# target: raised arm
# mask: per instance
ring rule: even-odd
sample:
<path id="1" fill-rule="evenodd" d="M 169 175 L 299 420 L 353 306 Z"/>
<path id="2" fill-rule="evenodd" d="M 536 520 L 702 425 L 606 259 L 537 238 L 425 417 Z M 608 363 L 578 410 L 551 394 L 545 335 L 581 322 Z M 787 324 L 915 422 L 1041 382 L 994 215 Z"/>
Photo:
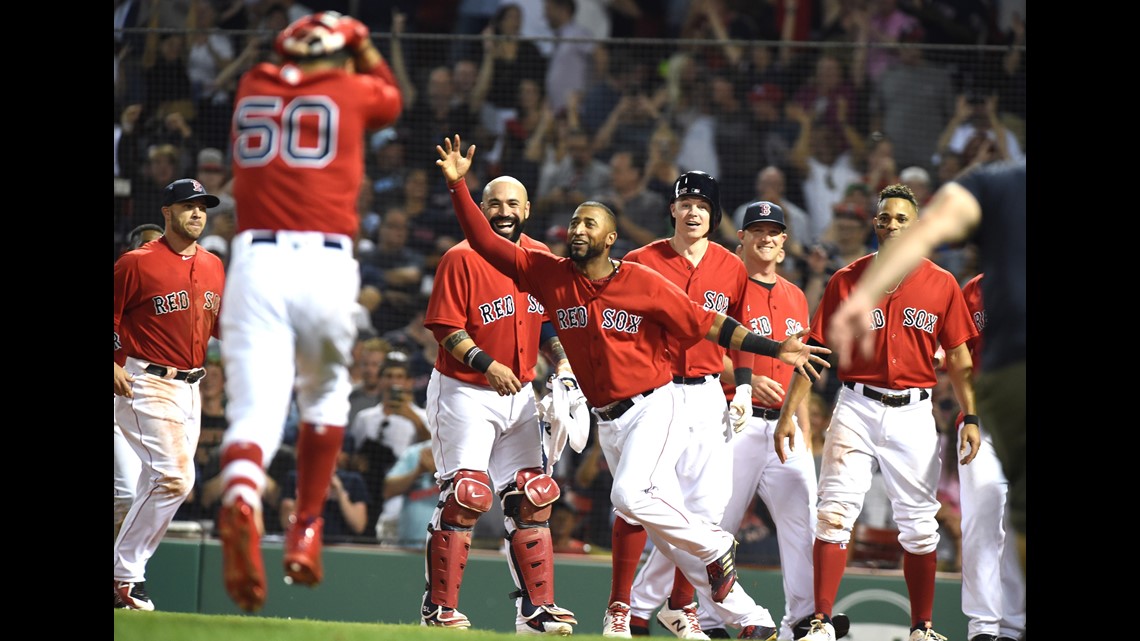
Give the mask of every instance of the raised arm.
<path id="1" fill-rule="evenodd" d="M 450 138 L 444 140 L 444 146 L 437 145 L 436 150 L 441 158 L 435 162 L 441 169 L 451 193 L 452 202 L 465 236 L 475 251 L 499 271 L 512 279 L 516 279 L 518 275 L 515 265 L 515 253 L 520 250 L 515 244 L 495 233 L 486 218 L 473 200 L 463 179 L 472 164 L 476 145 L 470 146 L 465 157 L 460 151 L 460 137 L 457 133 L 454 137 L 454 145 Z"/>

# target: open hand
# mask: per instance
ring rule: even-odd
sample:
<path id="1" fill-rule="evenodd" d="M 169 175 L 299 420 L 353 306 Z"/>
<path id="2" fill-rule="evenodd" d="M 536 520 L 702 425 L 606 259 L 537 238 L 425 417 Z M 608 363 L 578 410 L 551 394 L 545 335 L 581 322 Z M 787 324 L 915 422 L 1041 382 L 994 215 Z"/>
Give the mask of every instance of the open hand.
<path id="1" fill-rule="evenodd" d="M 437 145 L 436 150 L 441 158 L 435 162 L 441 169 L 449 185 L 456 183 L 464 178 L 472 163 L 475 150 L 475 145 L 470 146 L 465 157 L 460 151 L 461 145 L 460 137 L 457 133 L 454 137 L 454 146 L 451 139 L 445 137 L 443 146 Z"/>

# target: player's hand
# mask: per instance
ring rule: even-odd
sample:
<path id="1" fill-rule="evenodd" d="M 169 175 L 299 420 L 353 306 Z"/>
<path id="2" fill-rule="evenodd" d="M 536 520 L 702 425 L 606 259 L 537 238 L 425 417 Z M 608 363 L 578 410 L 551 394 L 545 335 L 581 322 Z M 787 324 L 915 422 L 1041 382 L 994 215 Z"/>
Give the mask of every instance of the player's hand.
<path id="1" fill-rule="evenodd" d="M 734 432 L 739 433 L 744 427 L 748 418 L 751 414 L 752 388 L 750 384 L 742 384 L 737 386 L 729 408 L 729 419 Z"/>
<path id="2" fill-rule="evenodd" d="M 812 382 L 819 378 L 819 371 L 812 365 L 830 368 L 830 363 L 820 355 L 830 355 L 832 350 L 821 346 L 808 346 L 800 338 L 809 334 L 810 327 L 805 327 L 800 331 L 791 335 L 782 342 L 779 352 L 780 360 L 793 366 L 796 371 Z"/>
<path id="3" fill-rule="evenodd" d="M 963 465 L 969 464 L 977 455 L 981 442 L 979 426 L 972 423 L 964 423 L 959 433 L 959 447 L 960 463 Z"/>
<path id="4" fill-rule="evenodd" d="M 786 393 L 782 385 L 777 381 L 766 376 L 760 375 L 753 375 L 751 388 L 753 397 L 762 405 L 769 407 L 778 407 L 782 405 L 784 397 Z"/>
<path id="5" fill-rule="evenodd" d="M 123 396 L 127 398 L 133 398 L 132 384 L 135 380 L 126 370 L 116 363 L 114 365 L 114 394 L 117 396 Z"/>
<path id="6" fill-rule="evenodd" d="M 343 34 L 345 38 L 347 48 L 354 52 L 358 53 L 369 44 L 371 43 L 369 30 L 367 26 L 357 19 L 349 16 L 341 16 L 337 23 L 336 32 Z"/>
<path id="7" fill-rule="evenodd" d="M 782 463 L 786 462 L 788 454 L 784 451 L 784 439 L 787 438 L 789 452 L 795 449 L 795 444 L 797 428 L 792 418 L 792 412 L 782 412 L 773 435 L 775 450 L 779 459 Z"/>
<path id="8" fill-rule="evenodd" d="M 436 162 L 445 176 L 448 186 L 456 183 L 463 178 L 471 166 L 475 149 L 475 145 L 470 146 L 465 157 L 460 151 L 461 145 L 460 137 L 457 133 L 454 137 L 454 146 L 450 138 L 445 138 L 443 146 L 437 145 L 436 149 L 440 157 Z"/>
<path id="9" fill-rule="evenodd" d="M 868 358 L 873 354 L 874 342 L 874 334 L 869 330 L 871 313 L 874 303 L 865 295 L 855 289 L 836 309 L 827 328 L 827 343 L 833 347 L 837 355 L 840 368 L 846 368 L 854 357 L 854 349 L 859 349 L 864 358 Z"/>
<path id="10" fill-rule="evenodd" d="M 491 365 L 485 374 L 488 384 L 501 396 L 513 395 L 522 389 L 522 384 L 511 369 L 502 363 L 495 361 Z"/>

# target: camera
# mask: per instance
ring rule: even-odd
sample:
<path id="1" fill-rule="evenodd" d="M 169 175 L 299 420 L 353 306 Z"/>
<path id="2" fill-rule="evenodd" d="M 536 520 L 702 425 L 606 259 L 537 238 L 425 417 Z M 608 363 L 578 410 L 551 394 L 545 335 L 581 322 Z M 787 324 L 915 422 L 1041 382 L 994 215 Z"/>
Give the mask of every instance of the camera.
<path id="1" fill-rule="evenodd" d="M 406 393 L 404 389 L 400 387 L 392 386 L 389 391 L 390 393 L 390 398 L 394 401 L 403 401 Z"/>

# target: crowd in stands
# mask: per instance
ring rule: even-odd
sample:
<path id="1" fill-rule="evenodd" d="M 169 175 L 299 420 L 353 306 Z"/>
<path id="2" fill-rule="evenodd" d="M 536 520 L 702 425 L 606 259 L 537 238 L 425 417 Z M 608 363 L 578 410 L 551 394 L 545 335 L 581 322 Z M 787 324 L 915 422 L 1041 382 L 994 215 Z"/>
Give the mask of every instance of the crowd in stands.
<path id="1" fill-rule="evenodd" d="M 602 200 L 619 214 L 619 241 L 613 257 L 671 233 L 668 206 L 673 181 L 687 169 L 706 170 L 720 182 L 725 217 L 714 238 L 733 250 L 744 206 L 760 198 L 780 204 L 788 215 L 790 236 L 781 273 L 804 289 L 813 310 L 831 273 L 875 248 L 869 218 L 881 187 L 904 181 L 923 199 L 967 165 L 1026 154 L 1024 1 L 1009 10 L 947 0 L 665 0 L 398 0 L 384 3 L 322 0 L 115 0 L 115 257 L 125 249 L 127 231 L 144 222 L 161 223 L 161 188 L 176 178 L 194 177 L 221 200 L 200 243 L 226 260 L 238 215 L 229 192 L 229 128 L 235 84 L 244 70 L 274 58 L 273 35 L 292 20 L 311 11 L 336 10 L 362 19 L 398 78 L 405 105 L 397 125 L 369 134 L 366 178 L 359 193 L 360 332 L 353 428 L 328 504 L 342 528 L 325 534 L 422 547 L 423 535 L 398 521 L 405 514 L 424 520 L 417 503 L 434 501 L 430 450 L 423 448 L 422 404 L 438 345 L 421 324 L 435 269 L 443 252 L 464 238 L 435 165 L 435 145 L 456 132 L 480 149 L 466 182 L 478 201 L 485 181 L 502 174 L 518 177 L 528 189 L 533 210 L 525 232 L 563 253 L 568 217 L 584 199 Z M 562 550 L 609 547 L 608 473 L 596 447 L 564 457 L 557 472 L 566 489 L 556 538 Z M 225 423 L 221 368 L 212 360 L 204 387 L 199 487 L 179 516 L 211 519 L 212 454 Z M 289 440 L 271 482 L 267 531 L 273 532 L 289 514 Z M 964 283 L 976 273 L 973 246 L 945 247 L 935 258 Z M 815 388 L 825 412 L 837 388 L 825 375 Z M 386 431 L 399 424 L 405 428 L 398 439 Z"/>

